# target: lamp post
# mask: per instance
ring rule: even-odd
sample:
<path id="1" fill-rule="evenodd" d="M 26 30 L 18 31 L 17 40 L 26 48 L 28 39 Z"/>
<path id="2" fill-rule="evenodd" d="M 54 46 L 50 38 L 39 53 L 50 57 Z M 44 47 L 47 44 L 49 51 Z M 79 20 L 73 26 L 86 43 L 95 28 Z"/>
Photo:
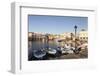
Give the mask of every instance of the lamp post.
<path id="1" fill-rule="evenodd" d="M 74 26 L 75 32 L 75 53 L 76 51 L 76 38 L 77 30 L 77 26 L 76 25 Z"/>
<path id="2" fill-rule="evenodd" d="M 72 47 L 73 35 L 73 33 L 71 33 L 71 39 L 70 37 L 71 41 L 71 47 Z"/>

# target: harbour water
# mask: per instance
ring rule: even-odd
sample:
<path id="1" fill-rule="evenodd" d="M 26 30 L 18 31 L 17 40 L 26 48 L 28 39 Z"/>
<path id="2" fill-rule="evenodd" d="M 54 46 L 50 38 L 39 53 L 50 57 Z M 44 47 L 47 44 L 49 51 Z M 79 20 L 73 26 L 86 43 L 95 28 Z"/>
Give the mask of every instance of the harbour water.
<path id="1" fill-rule="evenodd" d="M 38 41 L 28 41 L 28 59 L 29 61 L 36 60 L 38 59 L 34 58 L 34 55 L 33 55 L 35 51 L 36 51 L 40 50 L 44 48 L 44 49 L 48 47 L 53 49 L 57 49 L 57 47 L 65 45 L 65 42 L 63 41 L 59 42 L 56 40 L 45 41 L 41 41 L 37 40 Z M 55 57 L 56 55 L 55 59 L 54 56 L 52 59 L 52 57 L 48 55 L 49 56 L 46 55 L 44 59 L 40 59 L 42 60 L 46 60 L 59 59 L 72 59 L 77 58 L 75 59 L 80 58 L 88 58 L 88 49 L 83 49 L 85 50 L 80 50 L 82 51 L 78 54 L 72 53 L 66 54 L 68 55 L 64 54 L 66 55 L 62 54 L 63 55 L 56 54 Z M 39 51 L 38 53 L 40 53 Z"/>
<path id="2" fill-rule="evenodd" d="M 54 40 L 52 40 L 47 42 L 43 41 L 29 41 L 28 44 L 28 48 L 31 49 L 38 50 L 44 48 L 49 47 L 54 49 L 61 45 L 61 43 Z"/>
<path id="3" fill-rule="evenodd" d="M 45 41 L 41 41 L 37 40 L 39 41 L 28 41 L 28 54 L 29 58 L 28 56 L 29 60 L 31 60 L 29 59 L 33 57 L 33 52 L 36 50 L 38 50 L 49 47 L 50 48 L 55 49 L 62 44 L 62 43 L 55 40 Z"/>

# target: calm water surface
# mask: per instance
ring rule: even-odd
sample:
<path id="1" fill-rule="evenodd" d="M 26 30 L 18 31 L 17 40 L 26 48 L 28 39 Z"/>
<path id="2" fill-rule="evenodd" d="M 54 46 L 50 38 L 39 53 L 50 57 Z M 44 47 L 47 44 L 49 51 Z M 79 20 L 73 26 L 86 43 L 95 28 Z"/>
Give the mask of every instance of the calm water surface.
<path id="1" fill-rule="evenodd" d="M 60 46 L 61 43 L 54 40 L 52 41 L 47 41 L 49 42 L 41 41 L 29 41 L 28 43 L 28 47 L 29 49 L 38 50 L 42 48 L 50 47 L 51 48 L 58 48 L 56 47 Z"/>

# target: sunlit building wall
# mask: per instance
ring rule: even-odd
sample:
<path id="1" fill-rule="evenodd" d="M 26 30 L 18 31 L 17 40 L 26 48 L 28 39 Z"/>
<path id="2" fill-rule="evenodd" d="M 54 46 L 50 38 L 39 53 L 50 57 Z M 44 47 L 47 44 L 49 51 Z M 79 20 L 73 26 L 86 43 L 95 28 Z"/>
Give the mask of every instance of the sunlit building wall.
<path id="1" fill-rule="evenodd" d="M 80 31 L 79 34 L 79 39 L 83 41 L 88 41 L 88 32 L 86 31 Z"/>

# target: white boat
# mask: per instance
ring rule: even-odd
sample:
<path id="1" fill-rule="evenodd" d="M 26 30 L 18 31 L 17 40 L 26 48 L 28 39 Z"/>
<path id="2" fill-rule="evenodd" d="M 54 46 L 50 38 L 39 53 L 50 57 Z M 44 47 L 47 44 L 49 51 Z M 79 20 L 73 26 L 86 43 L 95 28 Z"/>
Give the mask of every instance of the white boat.
<path id="1" fill-rule="evenodd" d="M 70 45 L 65 44 L 65 46 L 62 50 L 62 54 L 66 54 L 67 52 L 67 54 L 74 53 L 73 50 L 75 50 L 75 48 L 70 46 Z"/>
<path id="2" fill-rule="evenodd" d="M 89 44 L 85 43 L 81 45 L 77 48 L 81 47 L 81 49 L 84 49 L 88 47 L 88 45 Z"/>
<path id="3" fill-rule="evenodd" d="M 39 58 L 37 59 L 42 59 L 46 54 L 46 52 L 44 51 L 38 50 L 34 50 L 34 54 L 33 52 L 34 57 Z"/>
<path id="4" fill-rule="evenodd" d="M 48 53 L 49 54 L 55 55 L 57 52 L 57 50 L 49 48 L 48 49 L 47 51 Z"/>

